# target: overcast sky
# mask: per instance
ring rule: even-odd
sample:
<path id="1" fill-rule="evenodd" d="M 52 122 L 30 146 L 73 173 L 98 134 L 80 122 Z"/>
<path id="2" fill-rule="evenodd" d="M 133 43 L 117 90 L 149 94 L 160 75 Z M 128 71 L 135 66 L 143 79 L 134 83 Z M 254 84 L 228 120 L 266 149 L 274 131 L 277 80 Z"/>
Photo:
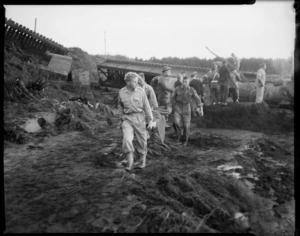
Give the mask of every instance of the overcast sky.
<path id="1" fill-rule="evenodd" d="M 112 5 L 48 5 L 5 5 L 7 17 L 33 30 L 35 18 L 37 18 L 37 32 L 67 47 L 78 47 L 92 55 L 105 53 L 104 34 L 106 30 L 106 53 L 112 55 L 119 54 L 127 56 L 148 59 L 153 56 L 160 58 L 169 56 L 183 58 L 196 56 L 200 58 L 211 58 L 215 57 L 204 47 L 208 47 L 220 56 L 227 57 L 233 52 L 240 57 L 248 58 L 252 57 L 273 58 L 287 58 L 293 55 L 295 35 L 295 15 L 292 1 L 270 1 L 268 2 L 257 2 L 253 5 L 171 5 L 166 6 L 158 5 L 122 5 L 118 6 Z"/>

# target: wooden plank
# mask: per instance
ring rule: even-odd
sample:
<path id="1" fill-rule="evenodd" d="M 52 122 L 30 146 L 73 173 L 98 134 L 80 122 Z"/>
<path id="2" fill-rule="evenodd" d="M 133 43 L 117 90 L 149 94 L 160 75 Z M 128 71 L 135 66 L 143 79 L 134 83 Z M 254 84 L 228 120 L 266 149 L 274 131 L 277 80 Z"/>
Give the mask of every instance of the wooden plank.
<path id="1" fill-rule="evenodd" d="M 72 58 L 71 57 L 63 56 L 56 54 L 52 54 L 51 53 L 52 57 L 48 65 L 48 69 L 57 73 L 60 74 L 67 76 L 70 71 L 71 66 L 72 62 Z"/>

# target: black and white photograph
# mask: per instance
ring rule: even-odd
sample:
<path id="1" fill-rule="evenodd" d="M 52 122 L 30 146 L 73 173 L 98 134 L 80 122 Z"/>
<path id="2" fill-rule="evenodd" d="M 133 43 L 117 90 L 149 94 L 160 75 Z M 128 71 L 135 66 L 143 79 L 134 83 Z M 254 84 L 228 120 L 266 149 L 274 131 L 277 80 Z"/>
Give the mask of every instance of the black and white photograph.
<path id="1" fill-rule="evenodd" d="M 298 8 L 293 1 L 258 1 L 249 4 L 215 5 L 175 5 L 142 4 L 132 5 L 20 5 L 4 4 L 3 128 L 3 234 L 44 233 L 233 233 L 257 236 L 292 236 L 298 231 L 295 224 L 294 125 L 294 70 L 299 67 L 299 54 L 296 49 L 296 12 Z"/>

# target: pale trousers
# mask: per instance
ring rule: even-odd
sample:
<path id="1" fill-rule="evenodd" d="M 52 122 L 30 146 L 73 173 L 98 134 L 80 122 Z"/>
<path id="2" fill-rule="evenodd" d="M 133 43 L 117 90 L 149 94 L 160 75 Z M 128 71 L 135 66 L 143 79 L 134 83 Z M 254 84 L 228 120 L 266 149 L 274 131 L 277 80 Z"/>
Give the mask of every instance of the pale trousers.
<path id="1" fill-rule="evenodd" d="M 258 87 L 260 86 L 256 85 L 256 99 L 255 103 L 261 103 L 263 102 L 264 90 L 264 86 L 262 87 Z"/>
<path id="2" fill-rule="evenodd" d="M 147 134 L 146 125 L 145 121 L 141 122 L 133 122 L 127 119 L 125 119 L 122 123 L 123 137 L 122 150 L 124 154 L 133 153 L 135 150 L 133 144 L 134 134 L 136 135 L 137 145 L 137 152 L 141 154 L 142 155 L 146 155 L 147 153 Z"/>

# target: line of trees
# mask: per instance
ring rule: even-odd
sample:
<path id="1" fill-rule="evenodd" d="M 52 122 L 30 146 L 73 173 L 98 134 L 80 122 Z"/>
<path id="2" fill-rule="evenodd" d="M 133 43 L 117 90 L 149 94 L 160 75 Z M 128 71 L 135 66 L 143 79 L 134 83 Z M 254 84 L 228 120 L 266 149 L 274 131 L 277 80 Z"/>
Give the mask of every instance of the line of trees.
<path id="1" fill-rule="evenodd" d="M 240 71 L 256 72 L 259 68 L 260 63 L 265 62 L 267 66 L 267 74 L 285 75 L 289 75 L 293 74 L 293 64 L 292 66 L 293 61 L 291 57 L 287 59 L 276 59 L 268 58 L 270 59 L 258 58 L 241 58 L 240 67 Z M 134 58 L 130 58 L 126 56 L 120 55 L 111 55 L 108 57 L 112 59 L 127 60 L 132 60 L 157 63 L 175 65 L 181 65 L 195 67 L 199 67 L 210 68 L 213 62 L 220 59 L 219 58 L 209 59 L 201 59 L 197 57 L 182 58 L 174 57 L 167 57 L 160 59 L 153 57 L 147 60 L 142 60 L 144 59 L 136 57 Z"/>

